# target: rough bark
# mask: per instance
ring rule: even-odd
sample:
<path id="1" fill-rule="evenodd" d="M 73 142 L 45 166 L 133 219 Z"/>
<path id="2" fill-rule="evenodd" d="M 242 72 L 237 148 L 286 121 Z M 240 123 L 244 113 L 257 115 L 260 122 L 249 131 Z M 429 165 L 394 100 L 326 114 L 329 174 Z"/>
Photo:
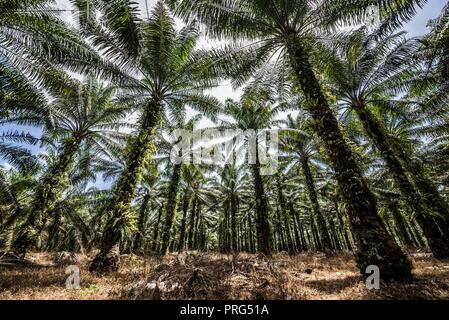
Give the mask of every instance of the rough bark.
<path id="1" fill-rule="evenodd" d="M 389 137 L 371 112 L 366 107 L 362 101 L 353 107 L 362 123 L 365 131 L 380 152 L 383 159 L 384 159 L 396 185 L 405 199 L 417 216 L 417 220 L 422 228 L 425 235 L 428 240 L 430 248 L 436 258 L 445 258 L 449 257 L 449 242 L 445 235 L 440 232 L 438 226 L 432 218 L 430 212 L 424 204 L 424 200 L 409 179 L 403 166 L 391 147 L 389 141 Z"/>
<path id="2" fill-rule="evenodd" d="M 406 169 L 410 174 L 412 180 L 424 199 L 427 207 L 431 209 L 438 217 L 438 222 L 446 227 L 444 231 L 449 236 L 449 205 L 441 195 L 432 181 L 426 176 L 423 165 L 416 161 L 414 161 L 408 156 L 403 147 L 396 140 L 392 139 L 392 147 L 404 164 Z"/>
<path id="3" fill-rule="evenodd" d="M 253 232 L 253 226 L 252 222 L 251 215 L 252 214 L 248 213 L 248 220 L 249 238 L 250 252 L 255 252 L 255 246 Z"/>
<path id="4" fill-rule="evenodd" d="M 321 250 L 326 252 L 332 250 L 332 246 L 326 224 L 324 216 L 319 204 L 315 184 L 310 168 L 309 164 L 309 160 L 307 156 L 301 156 L 301 166 L 306 182 L 307 193 L 312 204 L 312 210 L 314 215 L 313 219 L 317 221 L 318 232 L 321 236 Z"/>
<path id="5" fill-rule="evenodd" d="M 230 209 L 231 225 L 231 247 L 232 251 L 236 252 L 238 250 L 237 245 L 237 225 L 236 221 L 237 209 L 237 202 L 235 198 L 235 195 L 232 193 L 229 200 L 230 202 L 229 211 Z"/>
<path id="6" fill-rule="evenodd" d="M 300 228 L 298 221 L 297 215 L 294 209 L 293 203 L 291 201 L 289 204 L 289 209 L 290 215 L 293 221 L 294 227 L 294 233 L 295 237 L 296 249 L 298 251 L 305 251 L 305 245 L 303 239 L 303 237 L 301 237 L 300 232 L 302 233 L 303 232 Z"/>
<path id="7" fill-rule="evenodd" d="M 137 186 L 141 180 L 145 164 L 153 153 L 154 149 L 153 142 L 155 131 L 159 124 L 162 110 L 162 106 L 160 101 L 153 99 L 144 113 L 140 125 L 140 131 L 137 137 L 130 140 L 126 156 L 126 165 L 115 186 L 113 199 L 107 209 L 108 220 L 104 231 L 99 254 L 93 260 L 89 268 L 90 272 L 101 272 L 119 269 L 119 258 L 112 259 L 111 256 L 115 254 L 120 254 L 118 245 L 121 239 L 121 232 L 122 228 L 133 224 L 133 216 L 130 209 L 131 202 L 135 196 Z M 108 264 L 113 262 L 113 266 Z"/>
<path id="8" fill-rule="evenodd" d="M 194 198 L 191 210 L 190 220 L 189 223 L 188 242 L 188 247 L 189 249 L 193 249 L 194 241 L 194 234 L 195 222 L 196 208 L 197 204 L 197 200 L 198 199 Z"/>
<path id="9" fill-rule="evenodd" d="M 271 255 L 270 242 L 270 227 L 268 219 L 268 205 L 263 182 L 262 177 L 260 171 L 260 164 L 258 154 L 258 148 L 256 147 L 256 164 L 251 165 L 254 182 L 255 191 L 256 213 L 257 239 L 257 250 L 262 253 L 266 255 Z M 258 146 L 257 142 L 256 146 Z"/>
<path id="10" fill-rule="evenodd" d="M 311 66 L 308 55 L 294 32 L 286 37 L 287 53 L 299 84 L 307 100 L 305 107 L 313 117 L 315 130 L 323 141 L 330 161 L 336 173 L 336 177 L 346 203 L 351 224 L 357 246 L 357 250 L 355 255 L 357 264 L 362 275 L 365 275 L 367 266 L 374 265 L 379 267 L 385 280 L 393 279 L 397 280 L 410 279 L 412 267 L 411 261 L 386 231 L 378 214 L 376 199 L 368 187 L 360 169 L 348 144 L 346 143 L 337 121 L 328 103 Z"/>
<path id="11" fill-rule="evenodd" d="M 141 206 L 139 212 L 138 229 L 134 240 L 133 247 L 133 252 L 137 253 L 141 247 L 145 232 L 145 223 L 147 219 L 148 206 L 150 201 L 150 195 L 146 194 L 143 198 Z"/>
<path id="12" fill-rule="evenodd" d="M 73 166 L 74 159 L 77 151 L 79 150 L 82 139 L 79 137 L 74 137 L 64 142 L 62 146 L 62 150 L 54 164 L 53 163 L 44 175 L 41 182 L 36 190 L 30 207 L 28 212 L 28 216 L 20 231 L 12 245 L 12 250 L 19 254 L 24 255 L 30 247 L 34 247 L 37 243 L 39 235 L 44 228 L 50 216 L 55 210 L 62 193 L 69 183 L 68 176 Z"/>
<path id="13" fill-rule="evenodd" d="M 398 202 L 393 200 L 391 200 L 388 205 L 388 207 L 393 216 L 396 227 L 402 240 L 405 245 L 416 245 L 413 240 L 409 235 L 406 228 L 406 222 L 403 216 L 400 211 Z"/>
<path id="14" fill-rule="evenodd" d="M 172 176 L 170 181 L 169 188 L 167 196 L 167 200 L 165 214 L 164 224 L 162 236 L 162 242 L 160 250 L 160 254 L 167 254 L 170 245 L 171 233 L 173 226 L 177 209 L 178 198 L 178 194 L 180 179 L 182 168 L 181 164 L 174 166 Z"/>
<path id="15" fill-rule="evenodd" d="M 287 248 L 289 253 L 292 254 L 295 252 L 293 241 L 291 234 L 290 227 L 290 222 L 288 218 L 287 207 L 287 205 L 285 197 L 283 190 L 283 186 L 279 172 L 276 176 L 277 189 L 278 201 L 284 226 L 285 226 L 285 232 L 287 240 Z"/>
<path id="16" fill-rule="evenodd" d="M 158 213 L 155 225 L 154 225 L 152 241 L 152 251 L 154 252 L 158 251 L 159 245 L 158 241 L 159 237 L 159 231 L 160 221 L 161 223 L 164 208 L 165 207 L 161 205 L 158 211 Z"/>
<path id="17" fill-rule="evenodd" d="M 185 242 L 185 233 L 187 220 L 187 216 L 188 210 L 190 203 L 190 195 L 192 195 L 188 192 L 185 192 L 184 195 L 182 211 L 183 213 L 181 221 L 180 232 L 179 238 L 178 251 L 180 251 L 184 250 Z"/>

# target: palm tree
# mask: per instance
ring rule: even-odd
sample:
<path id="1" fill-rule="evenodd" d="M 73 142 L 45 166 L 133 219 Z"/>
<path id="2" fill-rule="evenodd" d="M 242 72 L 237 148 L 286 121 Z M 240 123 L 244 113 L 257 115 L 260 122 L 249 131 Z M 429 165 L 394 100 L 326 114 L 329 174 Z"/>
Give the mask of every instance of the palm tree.
<path id="1" fill-rule="evenodd" d="M 241 199 L 241 194 L 245 189 L 243 177 L 244 173 L 243 169 L 234 164 L 232 165 L 228 164 L 223 168 L 220 179 L 220 182 L 218 186 L 222 197 L 224 214 L 223 225 L 225 229 L 224 234 L 226 238 L 226 246 L 223 246 L 223 250 L 237 252 L 237 216 Z"/>
<path id="2" fill-rule="evenodd" d="M 78 6 L 82 18 L 84 31 L 114 64 L 113 68 L 102 69 L 100 73 L 113 76 L 126 91 L 120 102 L 132 105 L 140 115 L 138 132 L 135 137 L 129 140 L 125 157 L 125 167 L 114 187 L 114 197 L 106 211 L 109 218 L 105 228 L 100 252 L 91 264 L 90 271 L 116 270 L 119 264 L 118 245 L 123 229 L 133 229 L 133 215 L 130 211 L 130 205 L 136 193 L 136 188 L 142 176 L 142 170 L 154 151 L 153 141 L 156 130 L 165 114 L 170 114 L 175 117 L 183 115 L 187 105 L 207 115 L 213 113 L 219 104 L 216 99 L 202 92 L 215 86 L 219 78 L 213 64 L 214 56 L 203 50 L 194 50 L 199 36 L 195 24 L 190 23 L 180 31 L 175 30 L 175 23 L 161 0 L 157 3 L 148 21 L 141 21 L 135 4 L 124 0 L 119 0 L 112 5 L 107 1 L 97 1 L 87 9 L 82 3 Z M 93 11 L 100 11 L 101 15 L 92 15 Z"/>
<path id="3" fill-rule="evenodd" d="M 160 187 L 158 177 L 157 166 L 151 165 L 147 169 L 141 182 L 138 191 L 138 196 L 136 197 L 138 216 L 137 231 L 133 243 L 132 251 L 136 253 L 142 252 L 146 252 L 145 240 L 145 236 L 147 232 L 147 224 L 151 209 L 158 205 L 160 201 L 158 198 L 160 191 Z"/>
<path id="4" fill-rule="evenodd" d="M 347 206 L 358 246 L 356 258 L 360 270 L 364 275 L 367 265 L 378 265 L 382 271 L 385 279 L 396 279 L 411 278 L 411 262 L 388 234 L 382 224 L 377 211 L 376 199 L 369 189 L 365 181 L 351 149 L 345 141 L 334 114 L 313 67 L 320 58 L 321 39 L 319 35 L 336 26 L 341 22 L 358 21 L 367 13 L 367 9 L 373 5 L 378 5 L 384 21 L 382 25 L 384 30 L 398 26 L 402 20 L 410 18 L 414 14 L 415 5 L 426 3 L 421 0 L 410 0 L 398 2 L 394 0 L 368 1 L 358 1 L 280 0 L 253 0 L 221 1 L 200 0 L 192 1 L 172 1 L 176 8 L 176 13 L 185 20 L 196 19 L 205 25 L 210 35 L 244 40 L 249 43 L 234 55 L 235 62 L 232 71 L 238 83 L 243 81 L 268 60 L 277 55 L 277 61 L 286 65 L 294 75 L 297 86 L 301 88 L 306 100 L 304 107 L 312 116 L 315 130 L 324 143 L 329 158 L 336 172 L 336 176 Z"/>
<path id="5" fill-rule="evenodd" d="M 23 215 L 27 202 L 29 202 L 31 197 L 31 190 L 36 187 L 37 182 L 34 176 L 29 172 L 23 172 L 14 168 L 15 167 L 7 169 L 2 166 L 0 168 L 0 247 L 6 247 L 12 237 L 11 227 L 17 219 L 19 217 Z"/>
<path id="6" fill-rule="evenodd" d="M 181 223 L 179 229 L 178 251 L 183 251 L 186 247 L 188 220 L 187 222 L 189 208 L 191 208 L 194 212 L 196 208 L 197 199 L 200 195 L 202 190 L 201 191 L 200 185 L 205 182 L 204 175 L 198 167 L 192 164 L 190 165 L 185 165 L 182 171 L 182 175 L 181 186 L 183 194 L 182 201 L 182 212 Z M 191 219 L 194 215 L 192 211 Z"/>
<path id="7" fill-rule="evenodd" d="M 261 172 L 262 165 L 261 162 L 260 145 L 263 137 L 273 124 L 275 117 L 285 110 L 285 104 L 280 104 L 277 106 L 273 106 L 274 102 L 270 92 L 266 91 L 262 91 L 250 84 L 246 89 L 239 102 L 228 100 L 222 114 L 231 118 L 234 123 L 223 120 L 220 127 L 230 129 L 238 129 L 243 131 L 254 130 L 255 153 L 254 160 L 250 165 L 254 181 L 257 224 L 257 246 L 259 251 L 267 255 L 271 255 L 270 242 L 270 227 L 268 213 L 269 207 L 263 179 Z"/>
<path id="8" fill-rule="evenodd" d="M 364 128 L 366 134 L 376 146 L 380 153 L 403 196 L 417 215 L 417 218 L 427 237 L 432 251 L 437 258 L 446 258 L 449 254 L 449 243 L 434 220 L 433 215 L 447 217 L 449 213 L 435 203 L 422 196 L 407 175 L 407 171 L 395 151 L 394 144 L 386 131 L 371 110 L 373 104 L 391 106 L 399 104 L 391 99 L 385 98 L 387 93 L 399 94 L 407 79 L 413 78 L 414 71 L 408 65 L 408 59 L 416 48 L 416 42 L 403 39 L 403 33 L 382 35 L 376 33 L 370 34 L 363 28 L 346 37 L 338 44 L 337 55 L 332 61 L 332 65 L 328 70 L 328 76 L 334 93 L 340 101 L 341 105 L 356 113 Z"/>
<path id="9" fill-rule="evenodd" d="M 310 123 L 300 115 L 297 116 L 295 120 L 290 114 L 284 123 L 286 126 L 282 134 L 284 144 L 287 150 L 294 152 L 295 158 L 299 158 L 300 166 L 305 179 L 305 183 L 309 199 L 312 204 L 313 218 L 317 223 L 319 233 L 322 238 L 322 251 L 328 251 L 332 249 L 332 245 L 329 237 L 327 224 L 318 200 L 318 197 L 315 183 L 311 168 L 311 162 L 318 152 L 319 148 L 316 143 L 315 139 L 307 132 L 310 131 Z"/>
<path id="10" fill-rule="evenodd" d="M 161 140 L 158 144 L 159 152 L 163 155 L 162 158 L 170 162 L 172 152 L 179 152 L 180 159 L 173 164 L 169 164 L 166 166 L 171 167 L 171 174 L 167 192 L 167 198 L 165 206 L 165 214 L 162 233 L 162 241 L 160 251 L 161 254 L 167 254 L 170 247 L 173 226 L 175 221 L 178 203 L 178 196 L 185 163 L 190 161 L 190 153 L 187 159 L 182 158 L 183 154 L 181 154 L 182 150 L 178 150 L 178 145 L 177 145 L 182 137 L 176 136 L 173 131 L 171 132 L 167 132 L 167 138 L 162 134 L 165 132 L 161 132 L 160 139 Z M 166 124 L 169 129 L 174 130 L 181 129 L 193 131 L 195 126 L 202 116 L 198 115 L 188 120 L 178 117 L 176 121 Z M 162 159 L 156 155 L 156 158 Z"/>
<path id="11" fill-rule="evenodd" d="M 55 209 L 62 194 L 69 184 L 69 177 L 78 153 L 89 151 L 89 159 L 99 155 L 108 156 L 107 149 L 118 149 L 127 134 L 119 132 L 127 124 L 123 120 L 126 109 L 112 104 L 111 99 L 114 92 L 114 87 L 106 87 L 89 77 L 80 88 L 79 98 L 71 96 L 58 98 L 52 104 L 51 127 L 46 128 L 41 140 L 50 142 L 59 149 L 55 160 L 51 163 L 41 177 L 41 181 L 34 193 L 34 197 L 28 209 L 28 215 L 13 245 L 13 249 L 19 253 L 24 254 L 30 246 L 35 245 L 40 232 L 44 227 L 49 217 Z M 45 125 L 48 119 L 41 120 L 34 118 L 20 117 L 15 121 L 20 124 Z"/>

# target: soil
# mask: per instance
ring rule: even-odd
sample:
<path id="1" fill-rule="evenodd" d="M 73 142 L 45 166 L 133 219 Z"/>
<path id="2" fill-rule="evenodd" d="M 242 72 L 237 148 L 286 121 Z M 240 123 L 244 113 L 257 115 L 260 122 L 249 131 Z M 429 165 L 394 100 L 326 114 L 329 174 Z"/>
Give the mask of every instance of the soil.
<path id="1" fill-rule="evenodd" d="M 262 255 L 249 254 L 227 255 L 211 253 L 186 252 L 170 255 L 162 258 L 125 255 L 121 257 L 121 268 L 119 272 L 103 275 L 88 273 L 88 266 L 95 254 L 83 255 L 63 252 L 61 253 L 34 253 L 27 255 L 26 261 L 12 255 L 0 260 L 0 299 L 54 300 L 143 299 L 191 299 L 195 300 L 210 299 L 214 300 L 225 299 L 319 300 L 402 299 L 449 299 L 449 260 L 445 261 L 436 260 L 429 253 L 417 252 L 411 254 L 414 266 L 414 281 L 407 283 L 381 283 L 380 290 L 368 290 L 356 267 L 351 253 L 341 253 L 330 256 L 308 253 L 291 256 L 285 253 L 276 254 L 269 259 Z M 74 264 L 80 268 L 80 290 L 66 289 L 66 267 Z"/>

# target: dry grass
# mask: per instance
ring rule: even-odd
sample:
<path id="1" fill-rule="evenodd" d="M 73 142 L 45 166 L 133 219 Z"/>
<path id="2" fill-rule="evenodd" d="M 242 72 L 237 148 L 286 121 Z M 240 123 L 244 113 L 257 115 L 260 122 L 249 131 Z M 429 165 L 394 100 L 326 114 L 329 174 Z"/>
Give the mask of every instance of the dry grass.
<path id="1" fill-rule="evenodd" d="M 41 300 L 60 299 L 79 300 L 102 299 L 137 299 L 145 297 L 145 289 L 148 283 L 157 283 L 162 299 L 337 299 L 449 299 L 449 261 L 438 261 L 425 254 L 413 254 L 416 281 L 409 283 L 382 283 L 381 290 L 368 291 L 361 279 L 350 254 L 340 254 L 330 257 L 318 254 L 302 254 L 294 256 L 279 253 L 269 260 L 262 256 L 243 254 L 237 256 L 216 254 L 191 253 L 173 254 L 162 261 L 155 258 L 144 259 L 133 256 L 123 258 L 120 272 L 103 276 L 90 274 L 87 269 L 90 258 L 78 256 L 76 263 L 81 267 L 81 290 L 65 290 L 65 266 L 74 262 L 64 256 L 46 253 L 31 254 L 30 258 L 37 266 L 0 266 L 0 299 L 31 299 Z"/>

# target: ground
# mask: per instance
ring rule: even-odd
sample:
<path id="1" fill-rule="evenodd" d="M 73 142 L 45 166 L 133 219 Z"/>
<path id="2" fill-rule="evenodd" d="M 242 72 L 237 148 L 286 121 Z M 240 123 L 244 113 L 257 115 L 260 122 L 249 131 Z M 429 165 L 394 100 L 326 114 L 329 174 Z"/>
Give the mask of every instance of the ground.
<path id="1" fill-rule="evenodd" d="M 302 254 L 291 256 L 283 253 L 275 255 L 269 260 L 262 256 L 248 254 L 228 255 L 206 253 L 186 252 L 179 254 L 173 254 L 161 260 L 153 257 L 122 256 L 122 267 L 119 272 L 106 275 L 89 274 L 87 267 L 94 253 L 87 256 L 64 253 L 34 253 L 29 255 L 27 263 L 0 262 L 0 299 L 62 300 L 121 299 L 293 299 L 317 300 L 392 299 L 449 299 L 449 261 L 434 260 L 429 254 L 416 252 L 412 254 L 415 279 L 412 283 L 381 283 L 381 290 L 368 290 L 359 274 L 352 256 L 348 253 L 342 253 L 327 257 L 321 254 Z M 74 264 L 80 266 L 80 290 L 65 289 L 66 267 Z"/>

